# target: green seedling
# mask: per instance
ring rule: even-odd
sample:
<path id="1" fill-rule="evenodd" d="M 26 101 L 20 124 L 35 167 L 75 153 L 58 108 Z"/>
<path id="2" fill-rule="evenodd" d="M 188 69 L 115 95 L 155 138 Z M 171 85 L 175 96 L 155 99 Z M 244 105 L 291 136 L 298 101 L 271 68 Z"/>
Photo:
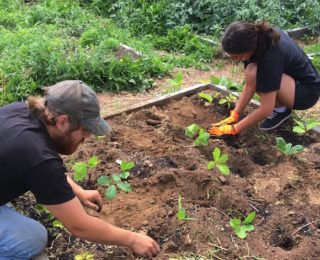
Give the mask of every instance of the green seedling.
<path id="1" fill-rule="evenodd" d="M 177 216 L 178 220 L 193 220 L 194 218 L 187 217 L 186 215 L 186 211 L 182 206 L 182 197 L 179 193 L 178 202 L 178 209 Z"/>
<path id="2" fill-rule="evenodd" d="M 74 257 L 74 260 L 94 260 L 94 255 L 91 254 L 87 252 L 81 254 L 79 254 Z"/>
<path id="3" fill-rule="evenodd" d="M 188 127 L 186 127 L 185 131 L 185 135 L 189 138 L 194 138 L 194 137 L 199 131 L 201 127 L 199 125 L 195 124 L 193 124 L 189 125 Z"/>
<path id="4" fill-rule="evenodd" d="M 247 236 L 247 232 L 250 232 L 254 230 L 254 226 L 252 223 L 255 218 L 256 214 L 256 212 L 254 211 L 250 213 L 249 213 L 243 222 L 241 219 L 235 218 L 231 219 L 229 223 L 232 228 L 237 236 L 242 239 L 246 238 Z"/>
<path id="5" fill-rule="evenodd" d="M 302 145 L 298 145 L 292 146 L 292 144 L 290 143 L 286 143 L 284 139 L 281 137 L 277 137 L 276 140 L 276 146 L 278 150 L 282 153 L 287 156 L 290 156 L 298 153 L 303 151 L 303 149 L 304 149 Z"/>
<path id="6" fill-rule="evenodd" d="M 170 87 L 164 90 L 165 91 L 161 94 L 166 94 L 171 93 L 177 91 L 179 91 L 181 88 L 182 83 L 183 85 L 183 74 L 180 72 L 175 75 L 174 79 L 170 79 L 166 81 L 170 84 Z"/>
<path id="7" fill-rule="evenodd" d="M 39 215 L 46 214 L 48 215 L 47 219 L 50 221 L 53 227 L 59 228 L 63 229 L 64 227 L 62 223 L 58 220 L 56 220 L 54 216 L 42 205 L 40 204 L 36 204 L 35 209 L 36 211 Z"/>
<path id="8" fill-rule="evenodd" d="M 207 102 L 212 103 L 213 101 L 213 97 L 209 94 L 202 92 L 198 94 L 199 97 L 206 100 Z"/>
<path id="9" fill-rule="evenodd" d="M 86 178 L 88 174 L 88 170 L 93 169 L 100 163 L 100 161 L 97 156 L 92 156 L 87 162 L 83 161 L 79 162 L 76 162 L 72 167 L 73 172 L 74 170 L 74 180 L 78 182 L 82 181 Z M 89 175 L 88 181 L 90 181 L 90 179 L 91 175 Z"/>
<path id="10" fill-rule="evenodd" d="M 134 167 L 134 163 L 132 162 L 119 161 L 120 165 L 120 170 L 122 171 L 118 174 L 112 174 L 111 178 L 107 176 L 100 176 L 97 181 L 99 185 L 104 186 L 108 187 L 107 188 L 104 195 L 108 200 L 112 200 L 116 197 L 117 193 L 117 188 L 127 193 L 132 191 L 131 185 L 126 181 L 130 175 L 130 170 Z"/>
<path id="11" fill-rule="evenodd" d="M 234 95 L 230 94 L 228 96 L 224 96 L 226 97 L 220 99 L 218 103 L 220 104 L 218 105 L 222 105 L 226 104 L 229 111 L 229 108 L 230 110 L 232 104 L 236 101 L 237 98 Z"/>
<path id="12" fill-rule="evenodd" d="M 214 168 L 217 168 L 221 173 L 222 174 L 226 176 L 230 174 L 230 170 L 226 163 L 228 159 L 228 154 L 221 154 L 221 150 L 217 147 L 216 146 L 214 150 L 212 153 L 213 161 L 209 161 L 208 166 L 207 166 L 209 171 L 210 170 Z"/>
<path id="13" fill-rule="evenodd" d="M 304 134 L 310 130 L 318 126 L 320 126 L 320 121 L 315 119 L 309 119 L 305 121 L 301 121 L 296 119 L 294 119 L 294 121 L 296 124 L 293 128 L 293 132 L 299 135 L 303 135 Z"/>
<path id="14" fill-rule="evenodd" d="M 202 127 L 199 131 L 198 136 L 195 141 L 194 140 L 193 146 L 208 146 L 208 141 L 210 138 L 210 134 L 206 132 Z"/>
<path id="15" fill-rule="evenodd" d="M 240 84 L 229 80 L 223 77 L 219 78 L 215 76 L 211 76 L 210 79 L 210 80 L 213 84 L 225 86 L 228 89 L 233 90 L 231 91 L 241 92 L 244 84 L 244 82 L 243 82 Z"/>

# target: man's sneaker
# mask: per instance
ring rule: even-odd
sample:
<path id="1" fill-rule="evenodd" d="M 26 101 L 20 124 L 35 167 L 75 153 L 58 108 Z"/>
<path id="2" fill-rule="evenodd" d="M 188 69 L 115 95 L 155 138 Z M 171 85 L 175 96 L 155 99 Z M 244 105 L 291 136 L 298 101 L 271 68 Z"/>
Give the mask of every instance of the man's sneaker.
<path id="1" fill-rule="evenodd" d="M 281 112 L 275 112 L 277 111 L 273 110 L 272 114 L 265 119 L 259 126 L 259 129 L 262 130 L 270 130 L 275 128 L 282 124 L 282 123 L 290 117 L 292 111 L 290 110 L 292 109 L 287 109 L 286 111 L 279 113 Z"/>

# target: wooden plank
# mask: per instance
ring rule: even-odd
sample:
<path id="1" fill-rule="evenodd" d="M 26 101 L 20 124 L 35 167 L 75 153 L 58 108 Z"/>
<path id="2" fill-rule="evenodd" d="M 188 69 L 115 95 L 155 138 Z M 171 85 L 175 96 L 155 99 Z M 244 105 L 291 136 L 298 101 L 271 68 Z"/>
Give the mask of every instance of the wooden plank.
<path id="1" fill-rule="evenodd" d="M 179 91 L 161 96 L 135 105 L 125 109 L 112 113 L 103 116 L 104 119 L 108 119 L 114 117 L 123 113 L 127 113 L 127 114 L 138 110 L 152 106 L 159 105 L 161 105 L 171 100 L 176 99 L 180 97 L 188 95 L 193 94 L 206 89 L 209 88 L 209 84 L 201 84 L 186 88 Z"/>

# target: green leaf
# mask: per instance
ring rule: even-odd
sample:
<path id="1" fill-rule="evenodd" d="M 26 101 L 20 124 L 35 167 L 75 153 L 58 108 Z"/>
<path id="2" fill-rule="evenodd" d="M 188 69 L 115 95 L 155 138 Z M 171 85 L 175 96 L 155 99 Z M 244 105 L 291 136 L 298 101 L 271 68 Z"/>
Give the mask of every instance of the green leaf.
<path id="1" fill-rule="evenodd" d="M 225 164 L 228 159 L 228 154 L 224 154 L 216 161 L 220 164 Z"/>
<path id="2" fill-rule="evenodd" d="M 232 228 L 235 228 L 241 225 L 241 220 L 237 218 L 233 218 L 235 219 L 231 219 L 229 223 Z"/>
<path id="3" fill-rule="evenodd" d="M 256 212 L 254 211 L 253 211 L 249 213 L 245 219 L 242 224 L 251 224 L 253 220 L 254 220 L 256 216 Z"/>
<path id="4" fill-rule="evenodd" d="M 199 134 L 198 138 L 194 141 L 193 145 L 196 146 L 206 146 L 208 145 L 208 141 L 210 137 L 210 134 L 205 131 L 205 130 L 201 128 L 199 132 Z"/>
<path id="5" fill-rule="evenodd" d="M 114 174 L 113 173 L 112 178 L 115 182 L 117 182 L 121 181 L 121 177 L 118 175 Z"/>
<path id="6" fill-rule="evenodd" d="M 84 162 L 77 162 L 77 164 L 76 162 L 72 168 L 75 171 L 74 176 L 74 180 L 76 181 L 80 181 L 84 180 L 87 174 L 87 164 Z"/>
<path id="7" fill-rule="evenodd" d="M 58 220 L 54 220 L 52 223 L 53 226 L 59 228 L 64 228 L 63 224 Z"/>
<path id="8" fill-rule="evenodd" d="M 120 179 L 126 179 L 130 176 L 130 172 L 126 171 L 127 172 L 121 172 L 119 176 L 122 178 Z"/>
<path id="9" fill-rule="evenodd" d="M 303 134 L 307 131 L 305 129 L 300 127 L 301 126 L 296 126 L 294 127 L 293 128 L 293 132 L 299 134 Z"/>
<path id="10" fill-rule="evenodd" d="M 122 172 L 129 171 L 135 166 L 134 162 L 128 162 L 122 161 L 120 165 L 120 167 Z"/>
<path id="11" fill-rule="evenodd" d="M 216 85 L 220 84 L 220 79 L 219 78 L 215 76 L 211 76 L 210 79 L 210 81 L 214 84 L 218 84 Z"/>
<path id="12" fill-rule="evenodd" d="M 285 140 L 281 137 L 277 137 L 276 140 L 276 145 L 278 149 L 279 150 L 283 153 L 285 153 L 286 149 L 285 150 L 286 145 Z"/>
<path id="13" fill-rule="evenodd" d="M 229 102 L 225 99 L 220 99 L 218 103 L 219 104 L 221 105 L 227 102 Z"/>
<path id="14" fill-rule="evenodd" d="M 296 145 L 294 146 L 293 146 L 291 150 L 291 154 L 296 154 L 303 151 L 304 149 L 305 148 L 301 145 Z"/>
<path id="15" fill-rule="evenodd" d="M 114 185 L 110 185 L 112 186 L 109 186 L 105 192 L 105 197 L 109 200 L 113 200 L 116 196 L 117 190 L 116 192 L 116 187 Z"/>
<path id="16" fill-rule="evenodd" d="M 125 192 L 131 192 L 132 190 L 131 185 L 129 183 L 125 182 L 120 182 L 116 183 L 120 190 L 124 191 Z"/>
<path id="17" fill-rule="evenodd" d="M 200 97 L 206 100 L 210 103 L 212 103 L 213 99 L 214 98 L 210 95 L 206 93 L 202 92 L 198 94 L 199 96 Z"/>
<path id="18" fill-rule="evenodd" d="M 315 119 L 311 119 L 309 120 L 308 120 L 306 125 L 306 129 L 309 130 L 318 126 L 320 126 L 320 121 Z"/>
<path id="19" fill-rule="evenodd" d="M 95 168 L 100 162 L 100 161 L 97 156 L 92 156 L 88 161 L 88 166 L 91 168 Z"/>
<path id="20" fill-rule="evenodd" d="M 187 127 L 186 127 L 185 131 L 185 135 L 189 138 L 193 138 L 198 131 L 200 130 L 200 126 L 196 124 L 192 124 L 190 125 Z"/>
<path id="21" fill-rule="evenodd" d="M 242 239 L 246 238 L 247 236 L 245 228 L 242 226 L 240 226 L 238 227 L 234 230 L 237 236 Z"/>
<path id="22" fill-rule="evenodd" d="M 213 161 L 209 161 L 207 166 L 208 170 L 210 170 L 214 168 L 215 166 L 215 162 Z"/>
<path id="23" fill-rule="evenodd" d="M 221 150 L 217 147 L 216 146 L 212 154 L 213 156 L 214 161 L 217 162 L 219 159 L 221 154 Z"/>
<path id="24" fill-rule="evenodd" d="M 109 186 L 112 182 L 110 178 L 106 176 L 101 176 L 97 179 L 97 183 L 102 186 Z"/>
<path id="25" fill-rule="evenodd" d="M 218 164 L 216 165 L 219 170 L 221 173 L 222 174 L 226 176 L 230 174 L 230 170 L 228 166 L 224 164 Z"/>
<path id="26" fill-rule="evenodd" d="M 180 208 L 177 213 L 177 218 L 180 220 L 185 220 L 186 216 L 186 213 L 184 208 Z"/>

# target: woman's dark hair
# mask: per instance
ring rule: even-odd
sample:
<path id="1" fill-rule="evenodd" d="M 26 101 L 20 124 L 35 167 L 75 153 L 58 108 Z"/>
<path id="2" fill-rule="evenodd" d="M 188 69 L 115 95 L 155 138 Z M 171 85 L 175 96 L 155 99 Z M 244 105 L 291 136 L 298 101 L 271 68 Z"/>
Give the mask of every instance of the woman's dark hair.
<path id="1" fill-rule="evenodd" d="M 268 24 L 268 22 L 264 21 L 257 23 L 251 23 L 244 21 L 237 21 L 230 24 L 226 30 L 222 39 L 222 50 L 230 54 L 241 54 L 250 51 L 254 51 L 254 55 L 256 59 L 259 59 L 266 49 L 270 47 L 274 46 L 279 42 L 280 36 L 279 32 L 277 31 Z"/>

